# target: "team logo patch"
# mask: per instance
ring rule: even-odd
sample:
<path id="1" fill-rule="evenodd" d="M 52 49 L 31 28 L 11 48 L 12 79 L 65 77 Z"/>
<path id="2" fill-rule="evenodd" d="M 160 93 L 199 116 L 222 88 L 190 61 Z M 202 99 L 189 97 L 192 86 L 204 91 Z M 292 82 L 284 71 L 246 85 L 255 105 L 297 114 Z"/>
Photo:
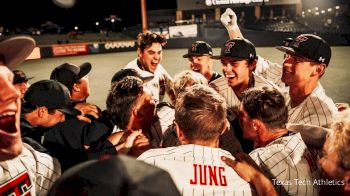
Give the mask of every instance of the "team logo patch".
<path id="1" fill-rule="evenodd" d="M 231 48 L 235 45 L 235 42 L 228 42 L 225 44 L 225 48 L 224 52 L 226 53 L 230 53 L 231 51 L 230 52 Z"/>
<path id="2" fill-rule="evenodd" d="M 299 48 L 300 43 L 304 42 L 308 40 L 308 37 L 306 37 L 302 35 L 300 36 L 298 36 L 294 41 L 292 46 L 298 48 Z"/>
<path id="3" fill-rule="evenodd" d="M 30 190 L 32 187 L 32 186 L 28 173 L 25 171 L 24 171 L 9 181 L 5 183 L 0 185 L 0 195 L 9 196 L 29 196 L 30 194 Z"/>
<path id="4" fill-rule="evenodd" d="M 193 43 L 191 48 L 193 48 L 190 50 L 195 51 L 197 50 L 198 43 Z"/>

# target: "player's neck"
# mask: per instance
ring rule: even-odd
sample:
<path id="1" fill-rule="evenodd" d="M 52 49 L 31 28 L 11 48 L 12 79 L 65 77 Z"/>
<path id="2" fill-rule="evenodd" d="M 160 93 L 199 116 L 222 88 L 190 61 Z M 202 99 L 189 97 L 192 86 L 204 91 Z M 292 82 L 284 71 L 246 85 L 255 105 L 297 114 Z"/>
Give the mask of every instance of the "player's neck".
<path id="1" fill-rule="evenodd" d="M 254 144 L 255 148 L 259 147 L 263 147 L 267 145 L 273 141 L 281 137 L 287 133 L 288 133 L 288 129 L 284 128 L 278 128 L 280 129 L 275 129 L 271 130 L 271 129 L 266 132 L 268 133 L 263 135 L 265 135 L 258 144 Z"/>
<path id="2" fill-rule="evenodd" d="M 314 90 L 317 87 L 318 83 L 316 82 L 308 82 L 301 85 L 291 85 L 289 88 L 289 94 L 291 98 L 292 104 L 294 107 L 302 103 Z"/>
<path id="3" fill-rule="evenodd" d="M 218 139 L 216 140 L 206 141 L 200 140 L 196 140 L 188 141 L 187 145 L 188 144 L 193 144 L 197 145 L 210 147 L 214 148 L 218 148 L 219 146 L 219 141 Z M 184 144 L 186 143 L 181 143 Z"/>

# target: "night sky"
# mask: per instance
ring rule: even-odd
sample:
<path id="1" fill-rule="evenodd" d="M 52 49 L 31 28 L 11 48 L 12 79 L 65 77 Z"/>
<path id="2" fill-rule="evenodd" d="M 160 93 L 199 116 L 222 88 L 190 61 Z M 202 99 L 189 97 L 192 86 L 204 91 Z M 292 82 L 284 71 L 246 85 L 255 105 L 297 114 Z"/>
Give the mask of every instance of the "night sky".
<path id="1" fill-rule="evenodd" d="M 37 27 L 49 20 L 61 26 L 65 26 L 65 28 L 71 28 L 76 25 L 78 25 L 83 29 L 89 29 L 94 28 L 95 22 L 99 21 L 102 26 L 105 18 L 109 17 L 109 15 L 115 15 L 123 20 L 118 25 L 123 27 L 134 26 L 141 23 L 140 4 L 140 0 L 129 0 L 125 1 L 119 0 L 77 0 L 77 1 L 74 7 L 67 9 L 56 6 L 51 0 L 24 0 L 26 1 L 10 0 L 6 1 L 2 0 L 0 4 L 2 9 L 0 13 L 0 26 L 5 26 L 5 28 L 13 28 L 17 27 L 22 28 Z M 176 0 L 146 0 L 147 4 L 147 10 L 170 9 L 176 9 Z M 5 14 L 5 9 L 7 10 Z"/>

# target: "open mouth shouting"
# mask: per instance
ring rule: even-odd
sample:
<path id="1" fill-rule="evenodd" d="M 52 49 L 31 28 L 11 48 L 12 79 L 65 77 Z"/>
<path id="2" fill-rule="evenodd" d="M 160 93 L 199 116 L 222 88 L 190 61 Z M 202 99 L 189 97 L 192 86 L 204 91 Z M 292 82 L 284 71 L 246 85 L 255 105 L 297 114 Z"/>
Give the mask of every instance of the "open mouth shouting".
<path id="1" fill-rule="evenodd" d="M 12 111 L 6 111 L 0 114 L 0 131 L 3 131 L 7 133 L 15 133 L 17 132 L 16 121 L 16 112 Z"/>

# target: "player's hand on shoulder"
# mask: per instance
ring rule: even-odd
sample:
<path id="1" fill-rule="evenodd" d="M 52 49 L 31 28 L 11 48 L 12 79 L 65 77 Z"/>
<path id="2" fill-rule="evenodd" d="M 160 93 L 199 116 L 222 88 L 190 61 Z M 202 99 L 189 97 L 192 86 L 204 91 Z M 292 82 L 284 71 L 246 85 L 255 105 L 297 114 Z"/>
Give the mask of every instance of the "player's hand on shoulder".
<path id="1" fill-rule="evenodd" d="M 223 156 L 221 157 L 222 161 L 226 163 L 229 166 L 234 169 L 241 178 L 248 182 L 250 182 L 256 177 L 262 173 L 262 172 L 259 167 L 250 156 L 242 152 L 240 152 L 234 155 L 235 159 L 235 160 L 229 158 L 225 156 Z"/>
<path id="2" fill-rule="evenodd" d="M 96 119 L 98 119 L 101 114 L 101 112 L 97 106 L 93 104 L 89 103 L 85 102 L 87 103 L 77 103 L 74 108 L 80 111 L 81 113 L 80 117 L 78 117 L 78 119 L 89 123 L 91 122 L 91 120 L 85 116 L 88 115 L 94 117 Z"/>

